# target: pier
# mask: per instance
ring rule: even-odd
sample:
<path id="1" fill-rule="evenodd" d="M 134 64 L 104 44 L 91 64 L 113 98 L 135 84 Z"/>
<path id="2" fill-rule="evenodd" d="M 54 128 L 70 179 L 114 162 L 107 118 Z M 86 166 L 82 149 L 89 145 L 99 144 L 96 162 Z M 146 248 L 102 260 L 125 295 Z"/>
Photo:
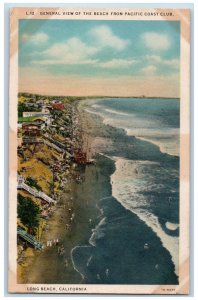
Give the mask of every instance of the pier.
<path id="1" fill-rule="evenodd" d="M 18 176 L 18 184 L 17 188 L 20 189 L 22 189 L 28 192 L 32 195 L 38 198 L 40 198 L 44 200 L 50 204 L 52 203 L 55 204 L 56 202 L 56 201 L 44 193 L 45 192 L 38 191 L 32 188 L 28 185 L 25 182 L 23 176 Z"/>
<path id="2" fill-rule="evenodd" d="M 48 147 L 52 148 L 61 153 L 63 153 L 66 151 L 55 144 L 55 140 L 54 142 L 50 142 L 49 140 L 44 139 L 44 138 L 48 138 L 44 136 L 45 137 L 42 139 L 40 138 L 34 139 L 36 138 L 23 138 L 23 144 L 46 144 Z"/>
<path id="3" fill-rule="evenodd" d="M 42 243 L 41 243 L 35 239 L 35 237 L 27 233 L 26 231 L 19 228 L 17 228 L 17 235 L 19 236 L 29 243 L 33 246 L 34 246 L 35 249 L 42 250 L 43 248 L 43 247 Z"/>

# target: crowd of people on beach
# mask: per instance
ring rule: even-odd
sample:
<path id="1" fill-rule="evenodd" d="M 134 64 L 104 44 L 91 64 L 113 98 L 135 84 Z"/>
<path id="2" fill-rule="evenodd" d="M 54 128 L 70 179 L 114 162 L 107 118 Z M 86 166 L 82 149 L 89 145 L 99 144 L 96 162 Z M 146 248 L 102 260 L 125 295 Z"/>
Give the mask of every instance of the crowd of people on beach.
<path id="1" fill-rule="evenodd" d="M 65 249 L 63 245 L 62 244 L 59 248 L 58 246 L 58 250 L 57 250 L 59 255 L 62 256 L 65 254 Z"/>
<path id="2" fill-rule="evenodd" d="M 53 240 L 48 240 L 46 243 L 46 247 L 49 248 L 53 247 L 57 247 L 57 254 L 61 257 L 65 256 L 64 263 L 65 267 L 68 267 L 69 263 L 68 265 L 68 260 L 66 256 L 65 255 L 66 251 L 64 246 L 62 243 L 60 246 L 60 242 L 58 238 Z"/>
<path id="3" fill-rule="evenodd" d="M 53 240 L 48 240 L 46 244 L 47 247 L 58 246 L 59 244 L 59 239 L 58 238 Z"/>

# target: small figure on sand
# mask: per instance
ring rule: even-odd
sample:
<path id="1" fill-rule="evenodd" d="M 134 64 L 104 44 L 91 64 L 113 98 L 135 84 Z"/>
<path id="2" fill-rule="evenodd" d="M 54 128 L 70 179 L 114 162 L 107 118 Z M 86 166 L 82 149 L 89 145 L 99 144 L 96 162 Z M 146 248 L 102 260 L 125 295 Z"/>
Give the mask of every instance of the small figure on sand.
<path id="1" fill-rule="evenodd" d="M 72 223 L 75 217 L 75 213 L 72 213 L 71 219 Z"/>
<path id="2" fill-rule="evenodd" d="M 70 226 L 69 224 L 66 224 L 66 230 L 69 230 Z"/>
<path id="3" fill-rule="evenodd" d="M 62 244 L 59 250 L 59 255 L 61 256 L 65 254 L 65 250 L 63 245 Z"/>
<path id="4" fill-rule="evenodd" d="M 67 269 L 68 265 L 68 261 L 66 257 L 65 262 L 65 266 Z"/>
<path id="5" fill-rule="evenodd" d="M 52 246 L 52 242 L 53 241 L 49 240 L 47 242 L 47 247 L 51 247 Z"/>

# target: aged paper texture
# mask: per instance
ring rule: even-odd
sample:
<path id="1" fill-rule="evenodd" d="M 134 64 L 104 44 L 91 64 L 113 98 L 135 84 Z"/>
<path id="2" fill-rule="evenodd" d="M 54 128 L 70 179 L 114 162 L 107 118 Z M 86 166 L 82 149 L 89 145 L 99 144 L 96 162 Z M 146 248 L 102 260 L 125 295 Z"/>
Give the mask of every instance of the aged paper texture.
<path id="1" fill-rule="evenodd" d="M 190 9 L 91 8 L 76 8 L 25 7 L 10 9 L 10 91 L 9 126 L 9 293 L 122 294 L 189 294 L 189 289 L 189 119 L 190 97 L 189 93 L 190 41 Z"/>

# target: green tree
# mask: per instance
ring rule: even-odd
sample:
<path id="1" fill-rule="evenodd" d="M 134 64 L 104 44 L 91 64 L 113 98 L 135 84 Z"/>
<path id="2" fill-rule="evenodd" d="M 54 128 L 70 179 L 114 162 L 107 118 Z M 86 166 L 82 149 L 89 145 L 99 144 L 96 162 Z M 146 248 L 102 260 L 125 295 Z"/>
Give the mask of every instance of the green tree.
<path id="1" fill-rule="evenodd" d="M 28 227 L 28 230 L 33 229 L 38 227 L 39 223 L 40 210 L 39 206 L 32 201 L 31 198 L 27 197 L 23 197 L 22 195 L 18 194 L 18 205 L 17 210 L 18 216 L 23 224 Z"/>
<path id="2" fill-rule="evenodd" d="M 42 191 L 42 189 L 38 183 L 36 179 L 33 178 L 28 176 L 29 177 L 27 177 L 25 182 L 31 187 L 35 187 L 38 191 Z"/>
<path id="3" fill-rule="evenodd" d="M 18 103 L 18 117 L 22 117 L 23 116 L 23 112 L 26 111 L 26 105 L 23 103 Z"/>
<path id="4" fill-rule="evenodd" d="M 34 111 L 32 112 L 37 111 L 37 112 L 42 111 L 38 108 L 34 107 L 29 107 L 24 103 L 20 103 L 19 101 L 18 106 L 18 117 L 23 117 L 23 112 L 30 112 Z"/>

